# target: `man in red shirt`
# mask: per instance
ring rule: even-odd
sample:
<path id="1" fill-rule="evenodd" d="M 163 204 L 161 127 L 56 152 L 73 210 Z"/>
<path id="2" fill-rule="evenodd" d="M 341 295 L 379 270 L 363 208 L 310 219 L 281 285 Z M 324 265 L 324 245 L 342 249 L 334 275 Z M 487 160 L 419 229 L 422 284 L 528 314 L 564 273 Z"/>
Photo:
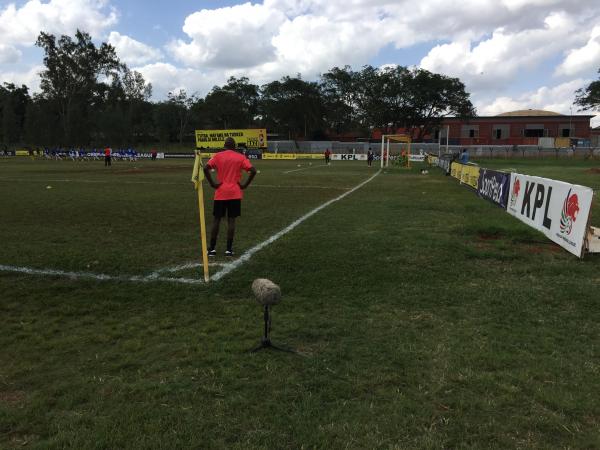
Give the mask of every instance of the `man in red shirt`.
<path id="1" fill-rule="evenodd" d="M 111 166 L 111 155 L 112 151 L 110 147 L 107 146 L 104 151 L 105 159 L 105 167 L 107 166 Z"/>
<path id="2" fill-rule="evenodd" d="M 328 164 L 330 163 L 330 157 L 331 153 L 329 149 L 327 148 L 324 153 L 325 159 L 325 163 Z"/>
<path id="3" fill-rule="evenodd" d="M 208 252 L 208 256 L 216 256 L 215 248 L 221 220 L 226 214 L 228 218 L 227 246 L 225 256 L 233 256 L 233 242 L 235 231 L 235 218 L 241 215 L 241 200 L 243 196 L 243 190 L 249 186 L 256 174 L 256 170 L 245 156 L 236 151 L 236 146 L 234 138 L 228 137 L 224 143 L 224 150 L 214 155 L 204 167 L 203 171 L 208 182 L 215 190 L 213 209 L 213 220 L 210 244 Z M 220 181 L 215 183 L 211 175 L 211 169 L 216 169 Z M 242 170 L 247 171 L 249 175 L 244 183 L 240 183 Z"/>

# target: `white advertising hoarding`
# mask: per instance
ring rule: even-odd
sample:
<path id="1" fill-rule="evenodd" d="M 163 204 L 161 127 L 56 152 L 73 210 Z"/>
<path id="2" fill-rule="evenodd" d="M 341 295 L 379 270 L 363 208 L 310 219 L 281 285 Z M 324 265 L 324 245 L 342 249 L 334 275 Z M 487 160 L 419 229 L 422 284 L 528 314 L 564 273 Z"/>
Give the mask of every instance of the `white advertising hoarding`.
<path id="1" fill-rule="evenodd" d="M 593 190 L 586 187 L 534 176 L 530 176 L 514 173 L 511 178 L 508 202 L 507 212 L 532 227 L 544 233 L 547 237 L 578 257 L 582 258 L 593 196 Z"/>

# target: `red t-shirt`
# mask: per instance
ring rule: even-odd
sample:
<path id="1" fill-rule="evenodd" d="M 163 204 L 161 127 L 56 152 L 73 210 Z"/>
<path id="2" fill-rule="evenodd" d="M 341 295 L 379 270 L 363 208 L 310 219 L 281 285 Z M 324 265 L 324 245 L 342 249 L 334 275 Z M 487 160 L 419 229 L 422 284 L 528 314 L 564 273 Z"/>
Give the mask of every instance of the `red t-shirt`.
<path id="1" fill-rule="evenodd" d="M 216 169 L 218 175 L 218 179 L 222 184 L 215 190 L 214 200 L 226 200 L 241 199 L 243 196 L 243 192 L 239 185 L 241 178 L 241 170 L 249 171 L 253 167 L 248 159 L 243 155 L 235 151 L 229 150 L 225 150 L 214 155 L 207 163 L 207 167 Z"/>
<path id="2" fill-rule="evenodd" d="M 111 156 L 111 149 L 107 147 L 108 148 L 105 148 L 104 152 L 105 156 Z"/>

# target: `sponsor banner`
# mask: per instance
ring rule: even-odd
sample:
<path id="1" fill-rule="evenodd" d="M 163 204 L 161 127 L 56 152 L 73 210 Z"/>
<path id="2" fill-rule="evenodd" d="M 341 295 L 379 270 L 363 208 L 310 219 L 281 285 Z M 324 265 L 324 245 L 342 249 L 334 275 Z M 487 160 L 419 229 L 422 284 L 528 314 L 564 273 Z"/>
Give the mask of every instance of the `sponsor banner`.
<path id="1" fill-rule="evenodd" d="M 196 148 L 224 148 L 224 142 L 226 138 L 231 137 L 235 140 L 237 146 L 244 146 L 249 149 L 267 148 L 267 136 L 266 129 L 230 129 L 228 130 L 195 130 L 196 142 Z"/>
<path id="2" fill-rule="evenodd" d="M 544 233 L 547 237 L 578 257 L 582 257 L 593 196 L 593 190 L 586 187 L 539 177 L 530 176 L 514 173 L 511 177 L 507 212 L 532 227 Z"/>
<path id="3" fill-rule="evenodd" d="M 331 159 L 333 160 L 350 161 L 355 161 L 359 160 L 362 161 L 366 161 L 367 159 L 367 155 L 365 154 L 339 154 L 335 153 L 337 154 L 331 154 Z M 321 157 L 324 158 L 324 156 Z"/>
<path id="4" fill-rule="evenodd" d="M 262 159 L 262 150 L 250 149 L 245 152 L 245 156 L 249 159 Z"/>
<path id="5" fill-rule="evenodd" d="M 297 159 L 317 159 L 324 160 L 324 155 L 320 153 L 317 154 L 313 153 L 300 153 L 296 154 L 296 156 Z"/>
<path id="6" fill-rule="evenodd" d="M 480 171 L 480 167 L 472 165 L 462 165 L 461 177 L 460 179 L 461 183 L 468 185 L 474 189 L 478 189 L 478 183 Z"/>
<path id="7" fill-rule="evenodd" d="M 412 162 L 421 162 L 425 161 L 426 155 L 424 154 L 410 154 L 409 156 L 409 160 Z"/>
<path id="8" fill-rule="evenodd" d="M 439 158 L 438 161 L 438 167 L 442 168 L 446 173 L 450 172 L 450 168 L 451 160 L 447 159 Z"/>
<path id="9" fill-rule="evenodd" d="M 0 151 L 0 156 L 15 156 L 15 152 L 14 151 L 4 150 L 2 151 Z"/>
<path id="10" fill-rule="evenodd" d="M 143 153 L 138 153 L 137 158 L 151 159 L 152 155 L 150 152 L 141 152 Z M 165 158 L 165 154 L 161 152 L 159 154 L 157 151 L 157 159 L 163 159 Z"/>
<path id="11" fill-rule="evenodd" d="M 507 209 L 508 200 L 508 196 L 510 188 L 510 173 L 505 173 L 487 169 L 480 169 L 477 192 L 478 196 L 498 205 L 504 209 Z"/>
<path id="12" fill-rule="evenodd" d="M 17 150 L 13 153 L 17 156 L 43 156 L 43 151 L 36 150 L 32 150 L 22 149 L 21 150 Z"/>
<path id="13" fill-rule="evenodd" d="M 451 176 L 459 180 L 461 180 L 463 165 L 455 162 L 450 163 L 450 172 Z"/>
<path id="14" fill-rule="evenodd" d="M 188 158 L 192 159 L 196 157 L 194 153 L 165 153 L 165 159 L 169 159 L 173 158 L 182 159 Z M 211 157 L 207 155 L 212 155 L 212 153 L 202 153 L 202 157 Z"/>
<path id="15" fill-rule="evenodd" d="M 262 155 L 262 159 L 279 160 L 295 160 L 297 155 L 294 153 L 263 153 Z"/>

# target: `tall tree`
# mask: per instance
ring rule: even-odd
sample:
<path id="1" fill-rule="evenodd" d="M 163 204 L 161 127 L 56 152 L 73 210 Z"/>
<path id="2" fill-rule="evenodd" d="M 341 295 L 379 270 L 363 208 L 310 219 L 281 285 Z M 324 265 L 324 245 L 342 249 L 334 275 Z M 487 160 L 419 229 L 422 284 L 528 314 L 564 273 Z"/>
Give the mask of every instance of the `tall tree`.
<path id="1" fill-rule="evenodd" d="M 92 104 L 99 93 L 104 82 L 100 81 L 101 77 L 110 78 L 115 76 L 122 68 L 114 48 L 110 44 L 102 43 L 98 48 L 94 45 L 89 34 L 77 29 L 74 39 L 64 34 L 57 40 L 55 36 L 49 33 L 41 32 L 36 41 L 36 45 L 44 50 L 45 54 L 44 59 L 45 70 L 41 73 L 41 85 L 42 95 L 55 104 L 59 116 L 65 142 L 71 144 L 75 141 L 89 140 L 89 124 L 87 120 Z"/>
<path id="2" fill-rule="evenodd" d="M 587 87 L 578 89 L 576 92 L 576 98 L 574 104 L 580 107 L 580 111 L 585 110 L 600 110 L 600 79 L 591 82 Z M 600 73 L 600 68 L 597 72 Z"/>
<path id="3" fill-rule="evenodd" d="M 11 83 L 5 83 L 0 88 L 0 138 L 3 143 L 8 144 L 22 142 L 24 136 L 24 132 L 26 113 L 28 107 L 31 102 L 27 86 L 23 85 L 18 87 Z"/>
<path id="4" fill-rule="evenodd" d="M 180 145 L 183 145 L 184 136 L 188 129 L 188 124 L 190 123 L 190 119 L 193 112 L 193 106 L 198 100 L 197 94 L 188 95 L 184 89 L 180 89 L 177 93 L 169 92 L 167 102 L 171 107 L 170 111 L 174 111 L 176 113 L 178 126 L 178 140 Z"/>
<path id="5" fill-rule="evenodd" d="M 406 82 L 403 87 L 406 91 L 407 99 L 404 109 L 405 113 L 403 118 L 406 128 L 417 129 L 417 140 L 430 133 L 441 124 L 443 118 L 449 116 L 456 116 L 467 120 L 475 115 L 475 110 L 470 100 L 470 94 L 466 92 L 465 86 L 459 79 L 433 73 L 423 69 L 413 69 L 406 78 Z"/>
<path id="6" fill-rule="evenodd" d="M 322 133 L 324 122 L 324 107 L 318 84 L 314 82 L 306 82 L 298 76 L 294 78 L 285 76 L 281 81 L 275 81 L 262 86 L 261 112 L 264 124 L 270 128 L 274 128 L 278 133 L 291 138 L 301 137 L 306 138 Z"/>
<path id="7" fill-rule="evenodd" d="M 346 66 L 342 68 L 336 67 L 321 75 L 319 87 L 321 91 L 326 112 L 327 127 L 339 134 L 346 131 L 354 130 L 358 123 L 359 115 L 356 92 L 355 88 L 357 73 L 352 70 L 350 66 Z"/>
<path id="8" fill-rule="evenodd" d="M 230 77 L 227 83 L 221 87 L 215 86 L 212 90 L 206 97 L 204 103 L 204 111 L 215 127 L 230 128 L 243 128 L 252 126 L 256 119 L 258 112 L 259 94 L 259 90 L 258 86 L 250 83 L 248 78 L 244 77 L 240 78 Z"/>

